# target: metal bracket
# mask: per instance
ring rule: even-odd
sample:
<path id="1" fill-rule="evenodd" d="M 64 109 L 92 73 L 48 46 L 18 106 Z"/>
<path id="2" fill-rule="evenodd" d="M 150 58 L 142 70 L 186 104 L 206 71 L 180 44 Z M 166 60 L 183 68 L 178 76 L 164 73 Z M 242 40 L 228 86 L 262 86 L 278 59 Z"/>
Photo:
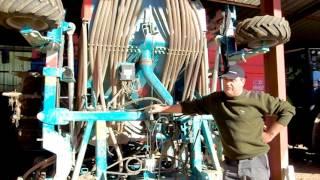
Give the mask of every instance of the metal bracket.
<path id="1" fill-rule="evenodd" d="M 240 51 L 238 51 L 230 54 L 229 53 L 227 57 L 229 61 L 238 61 L 240 60 L 246 62 L 248 58 L 261 54 L 265 54 L 265 53 L 269 52 L 269 48 L 267 48 L 263 47 L 265 48 L 261 48 L 246 50 L 248 49 L 243 49 Z"/>
<path id="2" fill-rule="evenodd" d="M 34 30 L 30 27 L 26 26 L 21 29 L 20 32 L 22 35 L 30 45 L 34 48 L 38 48 L 43 52 L 44 52 L 50 49 L 53 50 L 58 51 L 63 41 L 63 33 L 67 32 L 71 32 L 75 30 L 75 25 L 72 23 L 66 22 L 62 22 L 59 26 L 59 27 L 52 30 L 47 33 L 47 36 L 43 36 L 39 31 Z"/>

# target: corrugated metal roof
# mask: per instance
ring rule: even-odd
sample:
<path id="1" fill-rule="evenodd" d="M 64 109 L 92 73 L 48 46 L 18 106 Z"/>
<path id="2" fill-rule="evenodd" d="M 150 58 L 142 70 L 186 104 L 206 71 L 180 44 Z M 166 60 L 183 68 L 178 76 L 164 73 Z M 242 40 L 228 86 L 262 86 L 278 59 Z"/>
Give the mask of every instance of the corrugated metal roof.
<path id="1" fill-rule="evenodd" d="M 283 16 L 287 18 L 289 22 L 291 27 L 292 33 L 291 39 L 288 45 L 295 47 L 320 47 L 320 0 L 282 0 L 282 8 Z"/>

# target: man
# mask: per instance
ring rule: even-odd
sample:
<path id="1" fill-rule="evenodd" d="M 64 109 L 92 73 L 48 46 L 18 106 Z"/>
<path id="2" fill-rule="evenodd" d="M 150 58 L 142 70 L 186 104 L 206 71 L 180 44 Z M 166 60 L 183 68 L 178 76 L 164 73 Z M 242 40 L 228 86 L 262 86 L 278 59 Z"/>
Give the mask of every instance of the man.
<path id="1" fill-rule="evenodd" d="M 223 177 L 225 180 L 234 179 L 256 179 L 260 180 L 269 179 L 270 175 L 269 165 L 267 155 L 269 148 L 268 144 L 289 122 L 295 113 L 295 108 L 287 102 L 274 97 L 266 93 L 260 92 L 252 92 L 244 89 L 245 79 L 245 74 L 242 68 L 237 65 L 232 65 L 225 74 L 222 74 L 224 91 L 216 92 L 197 100 L 184 102 L 175 105 L 169 106 L 154 105 L 150 107 L 150 113 L 158 113 L 162 112 L 171 113 L 198 114 L 212 114 L 218 126 L 224 151 L 224 173 Z M 270 125 L 270 127 L 265 128 L 263 120 L 265 115 L 277 115 L 277 121 Z"/>

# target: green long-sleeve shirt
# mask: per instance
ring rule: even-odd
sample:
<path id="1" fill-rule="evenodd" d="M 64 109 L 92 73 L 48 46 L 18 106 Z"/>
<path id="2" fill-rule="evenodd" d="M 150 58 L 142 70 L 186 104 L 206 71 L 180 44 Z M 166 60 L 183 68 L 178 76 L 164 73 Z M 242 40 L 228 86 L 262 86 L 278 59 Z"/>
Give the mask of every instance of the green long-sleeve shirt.
<path id="1" fill-rule="evenodd" d="M 264 124 L 263 119 L 265 115 L 277 115 L 279 123 L 285 126 L 288 124 L 295 112 L 295 108 L 286 101 L 283 101 L 266 93 L 258 92 L 244 91 L 240 96 L 234 97 L 227 97 L 224 92 L 215 92 L 198 100 L 183 102 L 181 104 L 183 114 L 212 114 L 218 126 L 219 131 L 221 135 L 221 139 L 223 146 L 225 156 L 231 159 L 244 159 L 253 157 L 268 152 L 269 148 L 268 144 L 265 144 L 262 139 L 262 135 Z"/>

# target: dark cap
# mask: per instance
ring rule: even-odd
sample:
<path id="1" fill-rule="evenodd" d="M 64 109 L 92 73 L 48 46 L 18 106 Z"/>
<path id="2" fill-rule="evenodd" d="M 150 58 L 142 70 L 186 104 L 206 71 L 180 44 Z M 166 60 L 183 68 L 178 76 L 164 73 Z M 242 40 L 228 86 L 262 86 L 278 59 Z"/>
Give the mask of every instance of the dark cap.
<path id="1" fill-rule="evenodd" d="M 220 76 L 223 78 L 225 78 L 234 79 L 238 77 L 243 78 L 245 77 L 245 73 L 243 69 L 238 65 L 230 65 L 225 73 Z"/>

